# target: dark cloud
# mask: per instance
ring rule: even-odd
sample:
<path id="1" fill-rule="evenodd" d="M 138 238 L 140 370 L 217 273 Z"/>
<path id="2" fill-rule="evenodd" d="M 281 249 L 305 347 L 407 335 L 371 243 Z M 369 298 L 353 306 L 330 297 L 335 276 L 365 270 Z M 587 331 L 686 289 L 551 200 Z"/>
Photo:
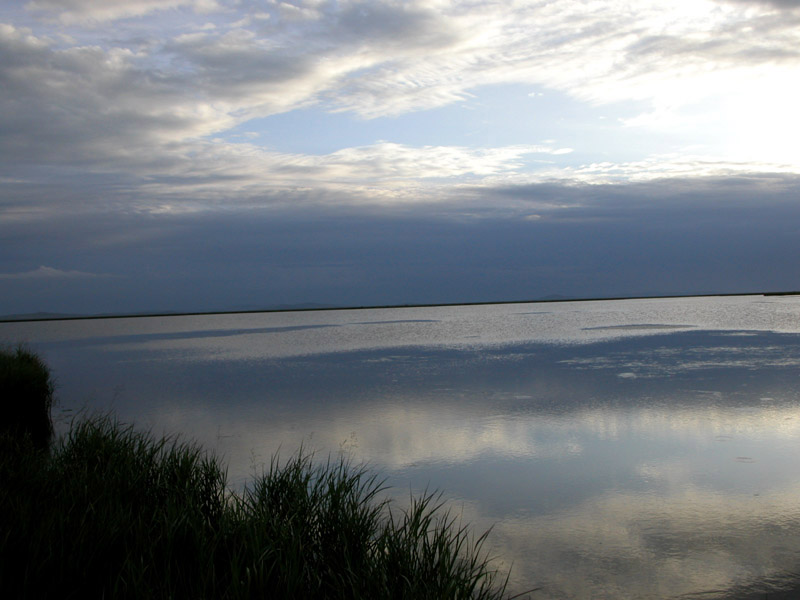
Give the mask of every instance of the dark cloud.
<path id="1" fill-rule="evenodd" d="M 82 164 L 101 169 L 110 163 L 147 164 L 152 160 L 154 150 L 161 154 L 163 142 L 171 137 L 183 138 L 203 128 L 199 115 L 193 115 L 191 110 L 176 110 L 184 93 L 176 83 L 155 71 L 139 68 L 134 57 L 126 51 L 107 52 L 99 48 L 89 47 L 60 50 L 52 48 L 48 43 L 7 25 L 0 28 L 0 83 L 5 91 L 0 98 L 0 153 L 4 164 Z"/>
<path id="2" fill-rule="evenodd" d="M 38 11 L 57 15 L 58 19 L 66 23 L 81 22 L 90 23 L 107 21 L 171 9 L 186 5 L 195 5 L 199 8 L 211 8 L 215 3 L 192 0 L 32 0 L 26 3 L 26 8 L 33 11 Z"/>
<path id="3" fill-rule="evenodd" d="M 446 54 L 462 39 L 464 33 L 446 14 L 423 9 L 412 4 L 391 4 L 375 2 L 325 3 L 318 7 L 304 9 L 311 17 L 285 16 L 286 4 L 268 7 L 270 19 L 252 22 L 247 28 L 222 33 L 213 32 L 183 36 L 166 44 L 165 49 L 191 73 L 192 85 L 197 85 L 213 98 L 227 99 L 243 106 L 253 116 L 277 113 L 320 101 L 329 101 L 337 95 L 357 94 L 365 82 L 380 76 L 381 69 L 397 70 L 397 62 L 439 51 Z"/>
<path id="4" fill-rule="evenodd" d="M 453 26 L 453 21 L 444 14 L 424 9 L 418 5 L 404 4 L 387 4 L 374 2 L 350 5 L 334 17 L 335 24 L 330 33 L 330 40 L 345 40 L 351 44 L 359 44 L 370 43 L 379 46 L 396 46 L 401 45 L 408 49 L 409 44 L 418 49 L 447 48 L 459 39 L 458 29 Z"/>
<path id="5" fill-rule="evenodd" d="M 495 197 L 531 203 L 532 209 L 555 218 L 585 217 L 603 215 L 619 218 L 630 215 L 639 217 L 659 211 L 721 211 L 725 214 L 739 209 L 754 210 L 757 206 L 768 207 L 772 205 L 794 204 L 800 189 L 800 174 L 743 173 L 738 175 L 697 178 L 666 178 L 645 182 L 597 184 L 548 183 L 508 186 L 473 190 L 490 198 Z"/>
<path id="6" fill-rule="evenodd" d="M 302 87 L 304 80 L 313 77 L 315 57 L 306 45 L 295 48 L 277 47 L 271 43 L 262 43 L 248 32 L 240 31 L 221 36 L 216 34 L 197 34 L 166 43 L 165 48 L 187 71 L 185 77 L 186 83 L 192 87 L 201 90 L 209 100 L 216 98 L 246 100 L 248 95 L 261 94 L 265 112 L 279 112 L 292 106 L 292 102 L 306 100 L 305 93 L 298 97 L 291 93 L 290 85 L 294 82 Z"/>
<path id="7" fill-rule="evenodd" d="M 800 206 L 796 201 L 798 181 L 774 180 L 771 194 L 765 185 L 749 187 L 731 180 L 693 186 L 690 181 L 658 182 L 652 185 L 591 187 L 533 186 L 497 190 L 492 197 L 510 200 L 505 211 L 476 210 L 474 206 L 422 205 L 389 211 L 346 208 L 281 209 L 163 215 L 109 213 L 64 215 L 59 219 L 0 224 L 0 274 L 34 272 L 44 266 L 55 271 L 108 274 L 114 278 L 5 277 L 0 313 L 44 311 L 75 312 L 230 309 L 310 302 L 347 305 L 508 300 L 556 295 L 601 296 L 761 291 L 799 288 L 795 259 L 800 251 Z M 529 202 L 541 218 L 530 220 Z M 561 206 L 542 209 L 545 199 Z"/>

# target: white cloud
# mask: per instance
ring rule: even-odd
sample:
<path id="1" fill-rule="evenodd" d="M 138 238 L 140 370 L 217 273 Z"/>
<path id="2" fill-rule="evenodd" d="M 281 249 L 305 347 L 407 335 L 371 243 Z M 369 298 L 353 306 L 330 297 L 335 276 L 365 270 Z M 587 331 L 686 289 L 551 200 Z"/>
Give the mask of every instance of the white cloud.
<path id="1" fill-rule="evenodd" d="M 797 165 L 791 165 L 770 163 L 734 162 L 718 157 L 683 155 L 653 156 L 644 160 L 625 163 L 594 163 L 575 168 L 568 168 L 555 175 L 555 179 L 567 179 L 589 183 L 630 182 L 650 181 L 658 179 L 706 178 L 730 177 L 739 175 L 758 174 L 762 176 L 770 174 L 788 174 L 797 172 Z"/>
<path id="2" fill-rule="evenodd" d="M 367 191 L 378 199 L 403 193 L 409 198 L 438 179 L 486 178 L 486 183 L 558 180 L 599 181 L 722 174 L 741 171 L 795 172 L 800 168 L 790 141 L 799 134 L 791 100 L 800 65 L 800 15 L 790 10 L 794 3 L 682 0 L 667 6 L 658 1 L 546 2 L 360 2 L 355 0 L 221 5 L 217 13 L 196 15 L 216 5 L 188 0 L 116 2 L 38 0 L 28 5 L 35 14 L 55 14 L 62 25 L 29 29 L 9 24 L 0 25 L 0 74 L 4 91 L 0 101 L 0 177 L 14 177 L 22 167 L 72 166 L 87 172 L 116 172 L 139 180 L 141 193 L 224 193 L 263 192 L 267 187 L 346 186 L 353 192 Z M 710 120 L 718 131 L 736 131 L 736 139 L 721 139 L 717 147 L 679 157 L 645 157 L 627 162 L 533 165 L 524 154 L 538 152 L 557 158 L 569 152 L 568 148 L 507 146 L 483 150 L 445 144 L 416 147 L 389 141 L 343 148 L 325 155 L 288 154 L 247 144 L 209 140 L 248 120 L 306 107 L 378 118 L 443 106 L 469 98 L 473 89 L 503 83 L 522 83 L 559 91 L 593 104 L 640 100 L 652 108 L 625 121 L 630 129 L 681 133 L 693 140 Z M 118 19 L 110 38 L 89 25 Z M 182 18 L 161 20 L 166 8 Z M 544 100 L 531 103 L 531 111 L 543 110 Z M 123 20 L 133 15 L 143 18 L 139 25 Z"/>
<path id="3" fill-rule="evenodd" d="M 611 0 L 602 3 L 562 2 L 557 4 L 539 2 L 463 4 L 442 2 L 433 6 L 419 2 L 402 3 L 358 2 L 277 3 L 253 14 L 274 16 L 241 29 L 186 39 L 179 30 L 166 33 L 165 43 L 180 71 L 193 75 L 187 96 L 202 90 L 210 100 L 228 101 L 230 114 L 242 111 L 264 114 L 324 100 L 333 109 L 352 111 L 369 118 L 440 106 L 463 99 L 472 87 L 507 82 L 524 82 L 552 87 L 596 103 L 634 99 L 660 99 L 661 103 L 689 102 L 697 96 L 696 85 L 713 72 L 746 75 L 750 67 L 776 63 L 795 69 L 800 59 L 798 20 L 791 17 L 776 18 L 768 9 L 743 9 L 702 0 L 674 3 L 668 8 L 655 0 L 639 2 L 632 11 L 627 3 Z M 69 14 L 102 14 L 128 10 L 143 14 L 165 4 L 148 2 L 102 3 L 75 0 L 67 6 Z M 178 0 L 165 6 L 177 7 L 189 3 Z"/>
<path id="4" fill-rule="evenodd" d="M 151 166 L 149 181 L 141 185 L 140 191 L 144 196 L 165 198 L 175 194 L 176 202 L 171 205 L 168 212 L 191 210 L 198 200 L 221 201 L 234 195 L 238 198 L 260 198 L 270 203 L 293 201 L 296 192 L 302 192 L 308 202 L 312 197 L 322 202 L 335 193 L 336 202 L 362 204 L 366 203 L 431 202 L 432 194 L 444 200 L 443 190 L 457 183 L 489 181 L 510 176 L 532 156 L 561 154 L 569 150 L 548 146 L 513 146 L 485 149 L 456 146 L 429 146 L 417 147 L 387 142 L 343 149 L 323 155 L 294 154 L 269 151 L 253 144 L 217 142 L 192 145 L 182 161 L 169 161 L 161 170 Z M 181 206 L 180 198 L 193 198 L 189 205 Z"/>
<path id="5" fill-rule="evenodd" d="M 309 156 L 283 157 L 279 160 L 291 172 L 295 167 L 300 170 L 311 169 L 318 170 L 334 178 L 360 181 L 402 179 L 451 178 L 469 175 L 483 176 L 513 170 L 518 167 L 523 156 L 530 154 L 555 154 L 562 150 L 539 146 L 514 146 L 486 149 L 475 149 L 466 147 L 438 146 L 413 147 L 387 142 L 382 142 L 371 146 L 343 149 L 324 156 Z"/>
<path id="6" fill-rule="evenodd" d="M 636 184 L 650 182 L 674 180 L 678 186 L 689 180 L 695 180 L 693 185 L 699 190 L 710 184 L 716 184 L 725 179 L 745 179 L 752 182 L 759 182 L 767 187 L 773 182 L 784 181 L 779 176 L 791 176 L 797 173 L 800 163 L 784 163 L 745 161 L 734 161 L 718 156 L 669 154 L 652 156 L 637 161 L 623 162 L 605 161 L 572 166 L 546 165 L 536 171 L 524 172 L 510 172 L 487 176 L 480 183 L 487 189 L 503 185 L 545 184 L 576 185 Z"/>
<path id="7" fill-rule="evenodd" d="M 70 270 L 61 270 L 45 266 L 40 266 L 37 270 L 18 273 L 0 273 L 0 279 L 5 280 L 39 280 L 70 279 L 88 279 L 111 277 L 111 275 L 105 274 L 99 274 Z"/>
<path id="8" fill-rule="evenodd" d="M 366 45 L 362 54 L 373 61 L 370 68 L 351 74 L 336 93 L 335 106 L 370 117 L 440 106 L 463 98 L 467 91 L 478 86 L 506 82 L 526 82 L 558 89 L 595 103 L 634 99 L 657 99 L 666 94 L 673 101 L 689 102 L 696 97 L 695 86 L 711 72 L 736 70 L 746 75 L 746 68 L 776 61 L 798 64 L 798 20 L 734 9 L 722 10 L 712 2 L 694 1 L 673 3 L 668 9 L 660 2 L 639 2 L 633 11 L 628 3 L 612 1 L 596 3 L 570 2 L 549 3 L 533 2 L 514 4 L 488 2 L 467 7 L 449 2 L 429 18 L 443 34 L 436 39 L 436 54 L 430 52 L 428 37 L 420 44 L 414 36 L 407 37 L 404 46 L 383 54 L 380 44 Z M 383 24 L 378 15 L 366 15 L 363 25 L 364 32 Z"/>

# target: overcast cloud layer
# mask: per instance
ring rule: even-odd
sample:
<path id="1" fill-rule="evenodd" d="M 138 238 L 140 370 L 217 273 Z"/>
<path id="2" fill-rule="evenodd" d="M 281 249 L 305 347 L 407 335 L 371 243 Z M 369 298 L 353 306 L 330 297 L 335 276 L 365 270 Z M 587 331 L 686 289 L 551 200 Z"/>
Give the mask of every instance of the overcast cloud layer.
<path id="1" fill-rule="evenodd" d="M 490 2 L 305 1 L 289 2 L 39 0 L 3 3 L 0 17 L 0 313 L 47 311 L 95 312 L 223 309 L 303 302 L 347 304 L 501 300 L 563 294 L 580 296 L 751 291 L 800 288 L 792 257 L 797 256 L 800 120 L 795 116 L 800 73 L 800 2 L 787 0 L 573 1 Z"/>

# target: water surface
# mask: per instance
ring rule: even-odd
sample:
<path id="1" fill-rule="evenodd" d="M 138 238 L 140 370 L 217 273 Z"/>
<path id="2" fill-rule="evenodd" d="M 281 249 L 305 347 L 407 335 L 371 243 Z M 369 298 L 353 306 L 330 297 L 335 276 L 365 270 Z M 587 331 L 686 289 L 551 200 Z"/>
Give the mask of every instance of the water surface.
<path id="1" fill-rule="evenodd" d="M 79 407 L 114 411 L 121 418 L 158 431 L 183 432 L 226 457 L 231 481 L 239 486 L 278 450 L 289 454 L 301 444 L 323 455 L 342 451 L 386 474 L 400 502 L 412 491 L 437 487 L 477 530 L 492 526 L 491 549 L 512 566 L 512 590 L 539 588 L 530 598 L 751 598 L 800 585 L 800 299 L 793 297 L 738 297 L 222 315 L 0 324 L 0 341 L 24 341 L 44 355 L 56 374 L 62 422 Z"/>

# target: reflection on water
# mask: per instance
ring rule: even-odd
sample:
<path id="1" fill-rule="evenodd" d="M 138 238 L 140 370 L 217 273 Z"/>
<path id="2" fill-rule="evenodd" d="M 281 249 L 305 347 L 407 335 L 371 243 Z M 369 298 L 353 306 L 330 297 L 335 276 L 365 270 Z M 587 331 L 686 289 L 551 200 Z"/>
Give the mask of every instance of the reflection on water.
<path id="1" fill-rule="evenodd" d="M 531 598 L 754 598 L 786 588 L 800 589 L 800 336 L 797 304 L 784 299 L 736 298 L 698 301 L 659 301 L 554 305 L 554 310 L 523 314 L 520 306 L 434 309 L 230 316 L 199 325 L 197 317 L 103 322 L 0 326 L 0 337 L 28 340 L 54 366 L 63 408 L 100 407 L 159 431 L 183 431 L 226 457 L 232 482 L 239 485 L 277 451 L 292 452 L 302 443 L 323 453 L 344 451 L 384 472 L 402 502 L 409 489 L 440 488 L 477 528 L 492 527 L 491 548 L 512 566 L 512 590 L 541 587 Z M 539 319 L 539 330 L 526 319 Z"/>

